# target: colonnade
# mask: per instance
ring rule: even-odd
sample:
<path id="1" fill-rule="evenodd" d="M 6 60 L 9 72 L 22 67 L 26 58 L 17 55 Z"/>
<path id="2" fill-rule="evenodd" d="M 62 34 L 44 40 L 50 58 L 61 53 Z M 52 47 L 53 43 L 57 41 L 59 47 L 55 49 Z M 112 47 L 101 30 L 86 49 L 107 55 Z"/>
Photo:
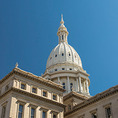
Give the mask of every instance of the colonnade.
<path id="1" fill-rule="evenodd" d="M 6 113 L 9 113 L 5 115 L 5 118 L 14 118 L 18 117 L 19 111 L 19 105 L 22 105 L 23 106 L 23 110 L 21 111 L 23 116 L 23 118 L 27 118 L 31 117 L 31 111 L 32 107 L 34 110 L 34 114 L 35 118 L 41 118 L 45 118 L 45 117 L 43 117 L 43 112 L 45 112 L 46 117 L 47 118 L 53 118 L 55 114 L 56 118 L 63 118 L 63 111 L 60 112 L 60 111 L 56 109 L 56 111 L 53 107 L 52 105 L 52 108 L 48 108 L 44 105 L 45 106 L 40 106 L 32 104 L 28 102 L 20 101 L 22 100 L 17 100 L 16 98 L 12 98 L 12 101 L 9 102 L 11 103 L 6 106 Z M 2 108 L 2 107 L 0 107 L 0 116 L 1 118 Z M 10 111 L 10 113 L 7 112 Z"/>
<path id="2" fill-rule="evenodd" d="M 88 84 L 88 80 L 87 79 L 83 79 L 80 77 L 76 77 L 75 83 L 73 83 L 74 86 L 73 87 L 74 91 L 81 93 L 85 93 L 89 94 L 89 90 L 88 86 L 89 88 Z M 67 93 L 71 92 L 70 87 L 70 82 L 71 84 L 70 79 L 70 78 L 68 75 L 65 83 L 66 83 L 65 86 L 66 84 L 66 89 Z M 62 82 L 59 76 L 58 78 L 58 84 L 62 84 Z"/>

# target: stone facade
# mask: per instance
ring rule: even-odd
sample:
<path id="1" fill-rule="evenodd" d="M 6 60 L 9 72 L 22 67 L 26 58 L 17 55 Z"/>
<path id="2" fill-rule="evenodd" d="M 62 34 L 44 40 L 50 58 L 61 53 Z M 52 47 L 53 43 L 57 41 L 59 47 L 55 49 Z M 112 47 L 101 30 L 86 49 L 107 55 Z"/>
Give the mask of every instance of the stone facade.
<path id="1" fill-rule="evenodd" d="M 18 118 L 21 116 L 18 116 L 20 111 L 19 112 L 20 105 L 23 107 L 22 112 L 22 118 L 30 118 L 31 116 L 32 115 L 34 115 L 35 118 L 43 118 L 43 111 L 45 111 L 46 117 L 50 118 L 54 116 L 53 115 L 57 117 L 58 118 L 63 118 L 63 113 L 65 105 L 63 105 L 63 94 L 64 90 L 61 85 L 58 85 L 51 81 L 46 80 L 42 78 L 22 70 L 18 68 L 14 68 L 11 72 L 0 81 L 0 118 Z M 31 114 L 31 109 L 33 108 L 34 109 L 34 113 L 35 114 Z"/>

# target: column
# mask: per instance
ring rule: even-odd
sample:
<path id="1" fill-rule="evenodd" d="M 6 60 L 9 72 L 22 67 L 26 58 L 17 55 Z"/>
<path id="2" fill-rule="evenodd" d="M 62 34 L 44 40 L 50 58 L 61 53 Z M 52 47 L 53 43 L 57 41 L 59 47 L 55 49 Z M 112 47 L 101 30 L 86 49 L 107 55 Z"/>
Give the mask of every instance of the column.
<path id="1" fill-rule="evenodd" d="M 70 90 L 70 81 L 68 76 L 67 78 L 67 91 L 69 94 Z"/>
<path id="2" fill-rule="evenodd" d="M 78 78 L 76 78 L 76 85 L 75 83 L 76 87 L 76 92 L 80 91 L 78 89 Z"/>
<path id="3" fill-rule="evenodd" d="M 22 118 L 29 118 L 30 112 L 30 110 L 29 103 L 25 103 L 27 104 L 24 104 L 24 116 L 23 114 L 24 117 Z"/>
<path id="4" fill-rule="evenodd" d="M 41 114 L 40 108 L 42 107 L 38 106 L 36 109 L 36 114 L 35 112 L 36 118 L 40 118 Z"/>
<path id="5" fill-rule="evenodd" d="M 81 81 L 81 77 L 79 77 L 79 91 L 81 94 L 82 90 L 82 86 Z"/>
<path id="6" fill-rule="evenodd" d="M 51 118 L 51 112 L 50 114 L 51 110 L 48 110 L 47 113 L 47 118 Z"/>
<path id="7" fill-rule="evenodd" d="M 60 77 L 58 77 L 58 84 L 61 84 Z"/>
<path id="8" fill-rule="evenodd" d="M 83 92 L 86 92 L 85 84 L 85 80 L 83 83 Z"/>
<path id="9" fill-rule="evenodd" d="M 86 80 L 87 92 L 89 94 L 88 82 L 88 80 Z"/>
<path id="10" fill-rule="evenodd" d="M 18 106 L 17 99 L 13 97 L 11 99 L 10 112 L 9 117 L 14 118 L 17 116 L 17 104 Z"/>
<path id="11" fill-rule="evenodd" d="M 9 118 L 10 117 L 11 98 L 6 103 L 3 103 L 6 104 L 5 106 L 6 106 L 6 111 L 5 111 L 5 118 Z M 3 106 L 4 106 L 4 105 Z"/>

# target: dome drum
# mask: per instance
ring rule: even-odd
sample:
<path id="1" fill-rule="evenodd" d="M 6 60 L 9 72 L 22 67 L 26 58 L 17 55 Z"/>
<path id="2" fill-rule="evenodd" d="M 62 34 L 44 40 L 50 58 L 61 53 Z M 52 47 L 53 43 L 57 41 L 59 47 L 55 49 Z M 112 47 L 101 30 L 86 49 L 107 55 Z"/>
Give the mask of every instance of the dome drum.
<path id="1" fill-rule="evenodd" d="M 77 65 L 73 63 L 74 64 L 70 63 L 65 63 L 67 64 L 63 63 L 59 63 L 61 64 L 56 64 L 52 66 L 51 65 L 48 69 L 47 67 L 45 74 L 47 72 L 52 73 L 60 71 L 66 71 L 64 72 L 68 71 L 72 71 L 75 72 L 73 71 L 77 72 L 77 70 L 85 71 L 80 67 L 77 66 L 79 65 Z"/>

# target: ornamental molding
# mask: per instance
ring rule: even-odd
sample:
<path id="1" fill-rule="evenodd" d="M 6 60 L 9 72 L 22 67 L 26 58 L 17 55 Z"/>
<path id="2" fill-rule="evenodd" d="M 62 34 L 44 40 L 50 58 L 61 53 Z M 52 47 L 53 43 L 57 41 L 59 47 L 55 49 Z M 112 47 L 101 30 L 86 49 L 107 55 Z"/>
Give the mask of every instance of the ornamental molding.
<path id="1" fill-rule="evenodd" d="M 65 73 L 69 73 L 76 74 L 76 75 L 80 73 L 81 74 L 86 75 L 84 76 L 88 76 L 90 75 L 86 73 L 79 70 L 78 71 L 68 70 L 59 70 L 61 71 L 56 71 L 51 73 L 47 72 L 46 72 L 41 76 L 44 77 L 47 75 L 51 76 L 57 74 L 59 74 L 62 73 L 60 74 Z"/>

